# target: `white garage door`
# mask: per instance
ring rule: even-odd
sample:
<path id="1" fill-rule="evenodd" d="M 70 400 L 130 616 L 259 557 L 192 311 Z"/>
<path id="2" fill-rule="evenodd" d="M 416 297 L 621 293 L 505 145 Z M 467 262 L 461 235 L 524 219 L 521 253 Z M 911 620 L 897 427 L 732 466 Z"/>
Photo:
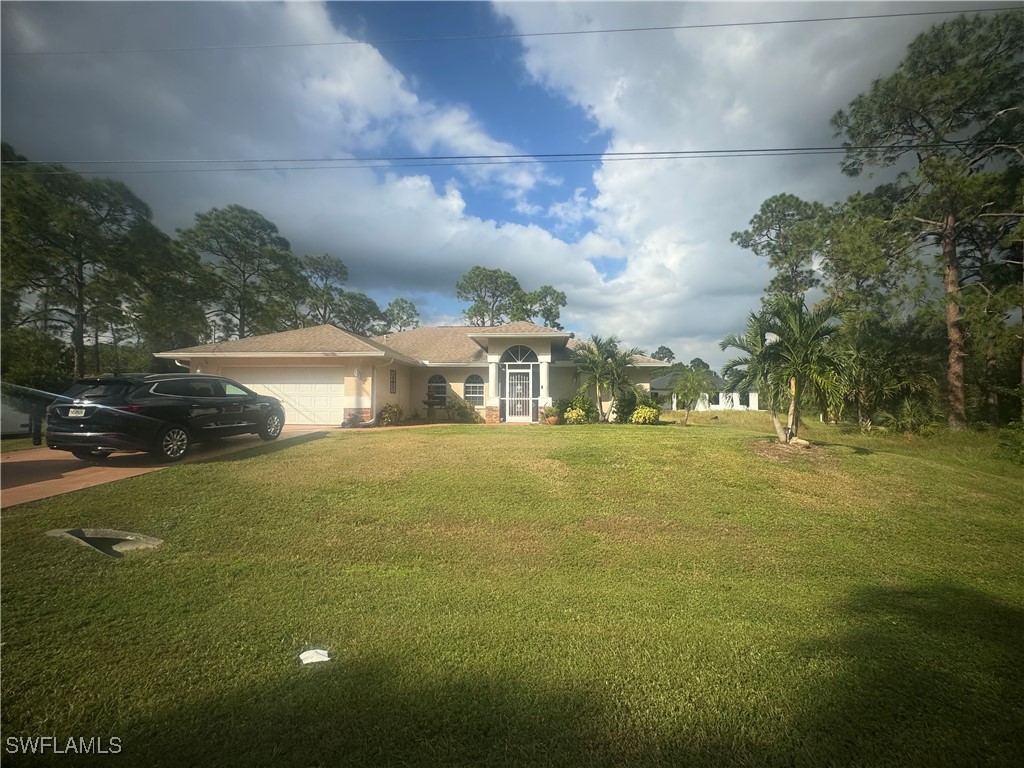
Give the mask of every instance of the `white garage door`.
<path id="1" fill-rule="evenodd" d="M 344 382 L 342 370 L 337 368 L 281 367 L 260 368 L 252 367 L 223 367 L 220 374 L 234 380 L 259 393 L 279 398 L 286 409 L 286 424 L 340 425 L 344 419 Z"/>

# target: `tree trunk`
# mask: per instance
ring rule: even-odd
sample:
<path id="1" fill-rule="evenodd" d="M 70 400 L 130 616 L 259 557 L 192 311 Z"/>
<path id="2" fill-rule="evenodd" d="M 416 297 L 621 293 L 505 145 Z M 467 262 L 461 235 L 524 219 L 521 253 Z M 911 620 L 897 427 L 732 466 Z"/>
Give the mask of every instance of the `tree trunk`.
<path id="1" fill-rule="evenodd" d="M 794 376 L 790 381 L 790 390 L 791 400 L 788 414 L 787 437 L 786 443 L 798 434 L 799 423 L 798 392 L 797 383 Z"/>
<path id="2" fill-rule="evenodd" d="M 85 353 L 84 348 L 85 322 L 85 309 L 84 292 L 85 282 L 84 265 L 80 257 L 76 263 L 74 294 L 75 298 L 75 307 L 71 337 L 74 359 L 75 378 L 80 378 L 84 376 Z"/>
<path id="3" fill-rule="evenodd" d="M 788 438 L 786 432 L 778 418 L 778 414 L 773 406 L 770 412 L 773 425 L 775 429 L 779 442 L 784 444 L 788 443 Z"/>
<path id="4" fill-rule="evenodd" d="M 683 427 L 688 426 L 688 419 L 690 411 L 691 410 L 687 407 L 684 412 L 684 414 Z"/>
<path id="5" fill-rule="evenodd" d="M 101 371 L 100 344 L 100 334 L 98 322 L 94 329 L 93 339 L 94 341 L 94 370 L 96 375 L 100 375 Z"/>
<path id="6" fill-rule="evenodd" d="M 998 390 L 995 385 L 997 378 L 997 370 L 998 362 L 996 348 L 996 335 L 994 331 L 989 331 L 986 340 L 986 354 L 985 377 L 986 401 L 987 419 L 990 425 L 998 427 L 1000 419 Z"/>
<path id="7" fill-rule="evenodd" d="M 967 425 L 964 385 L 964 338 L 960 302 L 960 276 L 958 256 L 956 246 L 956 220 L 953 213 L 947 213 L 943 222 L 942 237 L 942 248 L 944 263 L 945 316 L 948 344 L 947 378 L 948 400 L 948 425 L 951 430 L 963 430 Z"/>

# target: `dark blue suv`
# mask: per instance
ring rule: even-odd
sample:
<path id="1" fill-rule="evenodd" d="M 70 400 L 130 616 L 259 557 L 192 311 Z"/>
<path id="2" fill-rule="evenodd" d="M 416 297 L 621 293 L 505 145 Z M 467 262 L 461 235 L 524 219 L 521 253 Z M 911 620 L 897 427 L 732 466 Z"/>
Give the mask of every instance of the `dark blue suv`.
<path id="1" fill-rule="evenodd" d="M 193 374 L 121 374 L 81 379 L 47 410 L 46 442 L 51 449 L 69 451 L 82 460 L 105 458 L 115 451 L 147 451 L 166 461 L 177 461 L 184 457 L 192 444 L 211 438 L 245 434 L 257 434 L 266 441 L 279 437 L 285 422 L 284 409 L 278 399 L 257 394 L 234 381 L 217 376 Z"/>

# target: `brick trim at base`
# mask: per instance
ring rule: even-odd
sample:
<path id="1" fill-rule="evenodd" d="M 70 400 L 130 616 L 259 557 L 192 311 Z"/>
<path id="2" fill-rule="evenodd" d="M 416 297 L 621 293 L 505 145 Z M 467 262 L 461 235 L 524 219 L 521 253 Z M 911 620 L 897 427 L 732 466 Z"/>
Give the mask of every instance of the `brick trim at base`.
<path id="1" fill-rule="evenodd" d="M 367 408 L 357 409 L 347 408 L 345 411 L 345 419 L 346 423 L 357 420 L 361 423 L 368 422 L 374 416 L 372 409 Z"/>

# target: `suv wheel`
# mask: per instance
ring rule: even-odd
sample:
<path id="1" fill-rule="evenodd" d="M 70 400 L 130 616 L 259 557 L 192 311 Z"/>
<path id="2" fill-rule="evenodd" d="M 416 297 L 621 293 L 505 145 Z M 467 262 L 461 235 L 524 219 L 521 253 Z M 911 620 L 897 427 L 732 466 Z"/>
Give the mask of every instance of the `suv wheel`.
<path id="1" fill-rule="evenodd" d="M 264 440 L 270 441 L 276 439 L 280 434 L 284 425 L 284 414 L 278 410 L 270 410 L 263 422 L 259 430 L 259 436 Z"/>
<path id="2" fill-rule="evenodd" d="M 90 461 L 106 459 L 110 455 L 111 451 L 71 450 L 72 455 L 81 460 L 86 461 Z"/>
<path id="3" fill-rule="evenodd" d="M 191 445 L 191 438 L 187 429 L 178 425 L 169 425 L 160 431 L 153 452 L 157 457 L 170 462 L 177 461 L 183 458 Z"/>

